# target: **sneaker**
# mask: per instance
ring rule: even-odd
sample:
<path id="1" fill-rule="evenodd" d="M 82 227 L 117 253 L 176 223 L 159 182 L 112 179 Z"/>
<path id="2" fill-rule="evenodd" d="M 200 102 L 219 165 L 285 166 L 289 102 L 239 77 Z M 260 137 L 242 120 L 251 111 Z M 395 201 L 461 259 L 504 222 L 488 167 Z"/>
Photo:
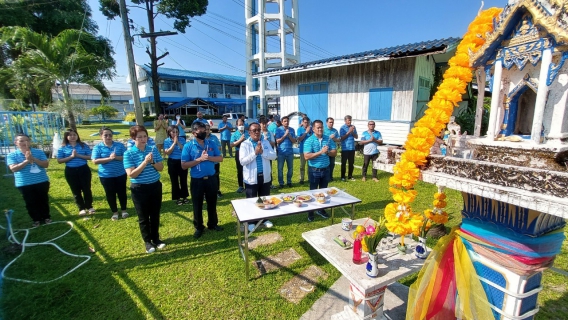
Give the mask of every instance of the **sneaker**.
<path id="1" fill-rule="evenodd" d="M 41 223 L 40 221 L 34 221 L 32 225 L 32 227 L 35 227 L 33 228 L 38 227 L 39 227 Z"/>
<path id="2" fill-rule="evenodd" d="M 264 221 L 263 225 L 267 228 L 271 228 L 273 227 L 273 223 L 268 220 Z"/>
<path id="3" fill-rule="evenodd" d="M 123 210 L 121 214 L 122 218 L 125 219 L 129 216 L 128 212 L 127 212 Z"/>
<path id="4" fill-rule="evenodd" d="M 203 234 L 203 230 L 196 230 L 194 234 L 194 238 L 196 239 L 200 238 Z"/>
<path id="5" fill-rule="evenodd" d="M 119 217 L 118 214 L 119 213 L 113 213 L 112 217 L 111 218 L 112 221 L 117 221 Z"/>
<path id="6" fill-rule="evenodd" d="M 218 199 L 219 198 L 223 197 L 223 195 L 220 190 L 217 192 Z"/>
<path id="7" fill-rule="evenodd" d="M 91 214 L 95 214 L 96 210 L 94 208 L 90 208 L 89 210 L 88 208 L 88 213 Z"/>
<path id="8" fill-rule="evenodd" d="M 313 222 L 314 220 L 314 215 L 313 211 L 310 211 L 308 214 L 308 219 L 307 217 L 308 222 Z"/>
<path id="9" fill-rule="evenodd" d="M 291 188 L 292 187 L 292 183 L 288 183 L 287 186 Z"/>
<path id="10" fill-rule="evenodd" d="M 183 205 L 183 201 L 184 200 L 180 199 L 176 201 L 176 204 L 179 206 Z"/>
<path id="11" fill-rule="evenodd" d="M 155 249 L 154 245 L 150 244 L 152 243 L 147 242 L 145 243 L 146 253 L 151 253 L 155 252 L 156 249 Z"/>
<path id="12" fill-rule="evenodd" d="M 299 182 L 301 186 L 302 185 L 304 184 L 304 180 L 300 180 Z"/>
<path id="13" fill-rule="evenodd" d="M 321 217 L 325 219 L 329 218 L 330 217 L 325 210 L 319 210 L 315 212 L 317 213 L 315 214 L 317 214 Z"/>
<path id="14" fill-rule="evenodd" d="M 352 177 L 347 179 L 350 181 L 356 181 L 356 179 Z"/>
<path id="15" fill-rule="evenodd" d="M 244 190 L 245 189 L 241 187 L 240 186 L 236 192 L 238 193 L 242 193 Z"/>
<path id="16" fill-rule="evenodd" d="M 366 181 L 366 177 L 362 177 L 362 181 L 365 182 Z"/>
<path id="17" fill-rule="evenodd" d="M 45 220 L 45 224 L 51 224 L 52 222 L 52 220 L 48 218 L 46 219 Z"/>
<path id="18" fill-rule="evenodd" d="M 255 224 L 250 224 L 249 223 L 248 228 L 249 233 L 252 233 L 255 229 Z"/>
<path id="19" fill-rule="evenodd" d="M 280 188 L 282 188 L 280 189 L 284 188 L 284 185 L 282 184 L 280 184 L 279 187 Z"/>
<path id="20" fill-rule="evenodd" d="M 157 249 L 162 249 L 166 247 L 166 245 L 163 241 L 159 240 L 155 241 L 154 240 L 154 245 L 155 245 Z"/>
<path id="21" fill-rule="evenodd" d="M 343 182 L 346 182 L 346 179 L 345 178 L 341 178 L 342 183 Z"/>
<path id="22" fill-rule="evenodd" d="M 376 178 L 371 179 L 375 182 L 376 182 L 380 181 Z"/>
<path id="23" fill-rule="evenodd" d="M 87 215 L 87 211 L 85 210 L 80 210 L 79 215 L 79 216 L 83 216 Z"/>
<path id="24" fill-rule="evenodd" d="M 270 188 L 270 189 L 274 189 L 272 190 L 277 189 L 279 188 L 275 185 L 271 185 Z"/>
<path id="25" fill-rule="evenodd" d="M 214 226 L 216 227 L 208 227 L 209 230 L 218 231 L 222 231 L 225 229 L 219 226 Z"/>
<path id="26" fill-rule="evenodd" d="M 190 200 L 186 198 L 183 199 L 183 204 L 189 204 L 190 202 Z"/>

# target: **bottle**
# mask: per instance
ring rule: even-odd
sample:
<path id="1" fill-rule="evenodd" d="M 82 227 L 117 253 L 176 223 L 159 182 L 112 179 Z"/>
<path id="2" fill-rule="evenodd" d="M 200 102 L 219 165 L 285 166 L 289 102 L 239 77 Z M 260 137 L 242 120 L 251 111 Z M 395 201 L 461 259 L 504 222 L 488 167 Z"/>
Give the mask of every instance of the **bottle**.
<path id="1" fill-rule="evenodd" d="M 362 262 L 361 256 L 362 250 L 361 240 L 360 237 L 356 237 L 358 238 L 354 240 L 353 249 L 353 257 L 352 259 L 354 264 L 361 264 Z"/>
<path id="2" fill-rule="evenodd" d="M 447 148 L 445 144 L 442 144 L 440 147 L 441 154 L 442 156 L 446 156 L 447 150 Z"/>

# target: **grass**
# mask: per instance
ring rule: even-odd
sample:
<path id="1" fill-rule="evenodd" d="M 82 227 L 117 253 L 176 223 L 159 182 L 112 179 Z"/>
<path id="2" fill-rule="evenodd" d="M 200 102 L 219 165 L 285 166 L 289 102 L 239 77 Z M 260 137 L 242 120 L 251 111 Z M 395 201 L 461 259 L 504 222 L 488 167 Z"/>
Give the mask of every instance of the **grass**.
<path id="1" fill-rule="evenodd" d="M 236 221 L 231 215 L 230 200 L 244 196 L 234 192 L 237 188 L 235 163 L 232 157 L 221 164 L 221 189 L 225 196 L 218 203 L 219 224 L 226 229 L 222 232 L 207 232 L 198 240 L 193 240 L 192 205 L 180 207 L 171 201 L 170 186 L 166 168 L 161 179 L 164 187 L 160 236 L 168 245 L 164 250 L 150 255 L 145 253 L 132 204 L 129 198 L 128 206 L 131 218 L 113 222 L 94 165 L 92 187 L 96 212 L 92 219 L 84 220 L 79 217 L 63 173 L 64 166 L 51 159 L 49 170 L 51 213 L 54 220 L 74 222 L 74 231 L 55 242 L 70 253 L 91 255 L 91 261 L 62 279 L 48 284 L 29 284 L 7 280 L 3 281 L 1 301 L 2 319 L 138 319 L 142 318 L 197 319 L 298 319 L 342 275 L 302 239 L 301 233 L 329 225 L 329 221 L 319 219 L 309 224 L 304 214 L 275 219 L 273 230 L 260 232 L 279 232 L 284 241 L 251 251 L 251 261 L 279 253 L 293 247 L 303 258 L 288 267 L 259 277 L 251 267 L 253 279 L 245 282 L 243 261 L 237 248 Z M 26 249 L 25 254 L 8 271 L 6 275 L 40 281 L 54 278 L 66 272 L 81 260 L 65 256 L 50 247 L 39 246 Z M 361 199 L 363 203 L 356 205 L 356 217 L 378 217 L 390 199 L 387 180 L 390 174 L 379 171 L 380 182 L 335 182 L 330 185 L 343 189 Z M 539 296 L 541 311 L 537 317 L 541 319 L 568 318 L 565 277 L 547 270 L 543 283 L 545 288 Z M 331 276 L 320 282 L 314 292 L 309 294 L 298 305 L 288 302 L 279 295 L 279 287 L 312 264 L 317 265 Z M 20 195 L 14 187 L 12 178 L 2 178 L 0 182 L 0 203 L 15 210 L 13 228 L 28 228 L 31 224 Z M 29 241 L 37 242 L 53 237 L 69 229 L 65 224 L 54 224 L 32 230 Z M 419 182 L 417 189 L 421 192 L 413 208 L 420 210 L 430 207 L 435 186 Z M 457 191 L 448 190 L 448 210 L 453 214 L 448 226 L 460 223 L 461 196 Z M 1 240 L 0 263 L 4 265 L 17 256 L 6 240 Z M 558 257 L 555 266 L 560 269 L 568 269 L 566 242 L 562 254 Z M 97 132 L 99 125 L 79 127 L 81 137 L 85 140 L 89 132 Z M 299 161 L 296 157 L 293 182 L 299 181 Z M 128 128 L 123 125 L 111 125 L 113 129 L 126 133 Z M 306 189 L 295 182 L 294 188 L 285 188 L 284 192 Z M 360 169 L 355 168 L 355 178 L 360 179 Z M 408 286 L 413 280 L 412 276 L 403 280 Z M 339 176 L 339 165 L 336 165 L 335 178 Z M 96 253 L 90 253 L 89 247 L 95 248 Z"/>

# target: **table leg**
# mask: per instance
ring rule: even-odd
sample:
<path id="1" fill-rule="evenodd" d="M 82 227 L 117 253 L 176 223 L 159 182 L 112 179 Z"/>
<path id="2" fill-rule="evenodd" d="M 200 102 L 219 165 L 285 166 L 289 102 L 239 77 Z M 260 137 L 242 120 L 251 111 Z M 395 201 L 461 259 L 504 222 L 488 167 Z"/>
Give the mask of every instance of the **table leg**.
<path id="1" fill-rule="evenodd" d="M 334 222 L 334 212 L 335 208 L 333 206 L 331 209 L 331 223 L 333 226 Z"/>
<path id="2" fill-rule="evenodd" d="M 248 282 L 249 278 L 249 257 L 248 238 L 248 224 L 246 221 L 244 224 L 244 249 L 245 271 L 246 279 Z"/>
<path id="3" fill-rule="evenodd" d="M 354 220 L 355 218 L 355 213 L 354 204 L 351 204 L 351 219 Z"/>

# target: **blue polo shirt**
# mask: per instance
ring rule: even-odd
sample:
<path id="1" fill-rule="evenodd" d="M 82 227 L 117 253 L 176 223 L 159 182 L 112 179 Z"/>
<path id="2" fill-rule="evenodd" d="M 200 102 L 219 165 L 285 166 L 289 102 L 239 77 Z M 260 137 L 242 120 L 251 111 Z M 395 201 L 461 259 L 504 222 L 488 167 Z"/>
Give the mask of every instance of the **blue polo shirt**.
<path id="1" fill-rule="evenodd" d="M 135 145 L 124 153 L 123 160 L 124 169 L 132 168 L 136 168 L 144 161 L 146 154 L 152 153 L 155 162 L 162 162 L 163 160 L 158 149 L 152 146 L 146 145 L 145 151 L 139 150 Z M 140 174 L 135 178 L 130 178 L 130 183 L 145 184 L 150 184 L 160 180 L 160 173 L 149 163 Z"/>
<path id="2" fill-rule="evenodd" d="M 104 144 L 104 142 L 101 142 L 94 147 L 92 153 L 92 160 L 103 158 L 108 158 L 113 151 L 116 156 L 123 156 L 126 150 L 125 146 L 121 143 L 114 141 L 110 147 L 109 147 Z M 125 173 L 124 167 L 122 161 L 118 160 L 113 160 L 103 164 L 98 164 L 98 173 L 99 177 L 104 178 L 116 177 L 124 175 Z"/>
<path id="3" fill-rule="evenodd" d="M 267 126 L 267 130 L 271 132 L 274 136 L 275 134 L 275 133 L 278 127 L 276 122 L 273 122 Z"/>
<path id="4" fill-rule="evenodd" d="M 91 156 L 91 150 L 85 143 L 81 146 L 78 142 L 75 147 L 69 145 L 61 146 L 58 150 L 57 158 L 60 159 L 70 157 L 74 149 L 76 150 L 79 155 Z M 65 163 L 67 164 L 65 165 L 71 168 L 79 167 L 83 166 L 87 164 L 87 160 L 77 157 L 76 157 Z"/>
<path id="5" fill-rule="evenodd" d="M 310 131 L 299 144 L 299 149 L 300 153 L 303 153 L 304 151 L 304 145 L 306 140 L 313 135 L 313 131 L 311 128 Z M 300 126 L 302 127 L 298 128 L 297 135 L 299 137 L 305 133 L 306 132 L 306 128 L 304 126 Z"/>
<path id="6" fill-rule="evenodd" d="M 342 150 L 351 151 L 355 150 L 355 140 L 353 135 L 358 133 L 355 127 L 353 126 L 354 128 L 353 133 L 349 135 L 346 139 L 341 141 L 341 144 Z M 344 124 L 340 129 L 340 135 L 343 136 L 349 131 L 349 127 L 348 126 Z"/>
<path id="7" fill-rule="evenodd" d="M 195 139 L 187 142 L 183 149 L 181 158 L 182 162 L 188 162 L 193 161 L 201 156 L 204 150 L 207 150 L 207 154 L 210 156 L 220 156 L 220 152 L 216 144 L 208 140 L 204 140 L 204 144 L 203 148 Z M 190 169 L 190 176 L 193 178 L 202 178 L 206 176 L 211 176 L 215 174 L 215 163 L 211 161 L 204 161 L 191 168 Z"/>
<path id="8" fill-rule="evenodd" d="M 264 139 L 270 142 L 275 142 L 274 137 L 274 135 L 269 131 L 265 132 L 261 132 L 261 136 L 260 139 L 262 140 Z"/>
<path id="9" fill-rule="evenodd" d="M 181 159 L 182 149 L 176 144 L 171 154 L 168 156 L 170 159 L 179 160 Z M 172 146 L 173 142 L 173 139 L 169 138 L 168 138 L 164 140 L 164 149 L 168 149 Z M 186 141 L 186 139 L 182 137 L 178 137 L 178 141 L 183 145 L 185 145 Z"/>
<path id="10" fill-rule="evenodd" d="M 215 135 L 211 134 L 207 139 L 208 140 L 212 143 L 215 143 L 218 149 L 220 150 L 221 146 L 220 140 Z M 216 164 L 219 162 L 213 162 Z"/>
<path id="11" fill-rule="evenodd" d="M 228 129 L 223 131 L 221 131 L 221 140 L 224 141 L 230 141 L 231 137 L 231 131 L 233 127 L 228 121 L 225 123 L 223 122 L 219 123 L 218 128 L 221 129 L 225 127 L 229 128 Z"/>
<path id="12" fill-rule="evenodd" d="M 332 127 L 330 130 L 326 125 L 324 128 L 323 134 L 329 137 L 333 134 L 335 134 L 334 138 L 336 139 L 340 137 L 339 132 L 334 128 Z"/>
<path id="13" fill-rule="evenodd" d="M 179 125 L 178 126 L 178 131 L 179 137 L 186 137 L 186 134 L 183 128 Z M 177 119 L 174 118 L 172 121 L 172 125 L 176 125 L 177 123 Z M 180 119 L 180 123 L 184 125 L 184 126 L 186 125 L 184 120 Z"/>
<path id="14" fill-rule="evenodd" d="M 378 144 L 376 142 L 372 142 L 364 145 L 364 149 L 363 151 L 364 155 L 371 155 L 378 154 L 379 152 L 377 148 Z M 371 138 L 371 134 L 367 131 L 364 131 L 362 135 L 362 140 L 368 140 Z M 380 132 L 375 130 L 373 133 L 373 137 L 376 139 L 382 140 L 382 136 Z"/>
<path id="15" fill-rule="evenodd" d="M 304 153 L 316 153 L 320 151 L 322 147 L 327 145 L 329 151 L 336 150 L 336 145 L 334 141 L 328 138 L 330 137 L 322 134 L 322 140 L 318 139 L 316 135 L 312 135 L 311 137 L 307 139 L 304 148 Z M 308 164 L 310 167 L 321 168 L 327 168 L 329 165 L 329 156 L 325 154 L 322 154 L 317 157 L 308 160 Z"/>
<path id="16" fill-rule="evenodd" d="M 19 187 L 31 185 L 49 181 L 45 168 L 35 165 L 39 169 L 39 173 L 31 173 L 32 164 L 28 163 L 24 168 L 14 173 L 15 181 L 15 186 Z M 17 150 L 7 155 L 7 165 L 19 164 L 25 161 L 25 155 L 19 150 Z M 33 157 L 43 161 L 48 159 L 45 154 L 42 150 L 31 148 L 30 151 Z"/>
<path id="17" fill-rule="evenodd" d="M 290 136 L 294 138 L 296 137 L 295 132 L 295 131 L 292 127 L 288 127 L 289 132 L 289 136 L 288 136 L 279 144 L 278 145 L 278 154 L 284 155 L 288 155 L 293 154 L 293 146 L 292 142 L 289 137 Z M 282 138 L 285 134 L 286 129 L 282 126 L 283 127 L 279 127 L 276 131 L 275 138 L 278 139 Z"/>
<path id="18" fill-rule="evenodd" d="M 232 135 L 230 141 L 230 143 L 233 143 L 239 140 L 243 134 L 243 133 L 239 132 L 241 131 L 236 130 Z M 249 138 L 249 134 L 247 130 L 245 129 L 244 133 L 245 139 L 248 138 Z M 237 146 L 235 146 L 235 150 L 239 151 L 238 150 L 241 148 Z"/>
<path id="19" fill-rule="evenodd" d="M 263 167 L 262 158 L 262 154 L 258 154 L 256 157 L 257 171 L 258 174 L 263 173 Z M 247 139 L 252 143 L 253 149 L 254 150 L 255 150 L 258 144 L 261 140 L 259 140 L 259 142 L 255 141 L 251 138 Z"/>

